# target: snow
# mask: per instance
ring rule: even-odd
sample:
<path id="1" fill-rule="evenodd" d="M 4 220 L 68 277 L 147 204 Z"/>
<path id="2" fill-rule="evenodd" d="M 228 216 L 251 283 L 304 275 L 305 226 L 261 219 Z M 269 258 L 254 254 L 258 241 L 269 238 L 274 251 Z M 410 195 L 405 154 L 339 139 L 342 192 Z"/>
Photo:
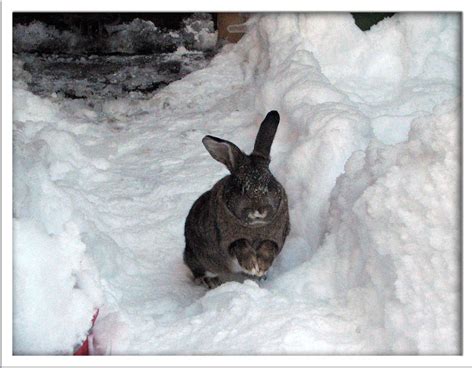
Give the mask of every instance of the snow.
<path id="1" fill-rule="evenodd" d="M 13 322 L 15 332 L 13 341 L 16 354 L 39 354 L 52 353 L 71 354 L 78 343 L 87 337 L 87 327 L 91 327 L 91 316 L 102 300 L 97 272 L 84 253 L 86 246 L 80 239 L 80 234 L 74 224 L 65 224 L 64 231 L 56 235 L 49 236 L 38 221 L 31 219 L 23 219 L 14 221 L 15 246 L 14 259 L 14 288 L 15 300 L 14 304 L 15 314 Z"/>
<path id="2" fill-rule="evenodd" d="M 103 354 L 460 354 L 460 244 L 459 231 L 460 21 L 459 14 L 398 14 L 361 33 L 349 14 L 271 14 L 253 16 L 247 24 L 248 31 L 238 44 L 224 46 L 207 67 L 196 71 L 144 98 L 136 99 L 128 94 L 97 100 L 33 94 L 29 83 L 33 77 L 24 67 L 25 55 L 17 55 L 14 64 L 14 198 L 16 279 L 22 280 L 15 285 L 14 353 L 39 352 L 46 354 L 69 353 L 87 334 L 94 308 L 101 306 L 94 332 L 94 353 Z M 182 261 L 184 220 L 194 200 L 227 172 L 209 156 L 200 141 L 207 133 L 230 140 L 249 153 L 259 125 L 267 111 L 277 109 L 282 119 L 273 145 L 271 170 L 288 191 L 292 232 L 264 282 L 228 282 L 211 291 L 195 285 Z M 181 47 L 173 56 L 179 58 L 185 50 Z M 48 288 L 59 290 L 48 298 Z M 44 307 L 42 311 L 33 310 L 31 305 Z"/>
<path id="3" fill-rule="evenodd" d="M 336 264 L 341 292 L 346 293 L 346 288 L 367 288 L 376 292 L 380 304 L 371 318 L 379 318 L 388 331 L 392 333 L 394 350 L 412 354 L 456 353 L 458 346 L 457 331 L 460 321 L 460 307 L 457 300 L 460 287 L 459 250 L 460 237 L 459 164 L 460 159 L 458 125 L 460 118 L 459 102 L 452 101 L 436 107 L 433 115 L 413 120 L 408 141 L 394 146 L 386 146 L 374 141 L 365 151 L 353 154 L 347 163 L 344 174 L 339 177 L 331 198 L 329 223 L 325 246 L 337 248 Z M 421 328 L 407 328 L 407 326 L 421 326 Z"/>
<path id="4" fill-rule="evenodd" d="M 125 97 L 135 99 L 147 99 L 159 89 L 197 69 L 207 66 L 212 55 L 201 51 L 191 51 L 181 47 L 174 52 L 148 55 L 133 55 L 127 56 L 105 55 L 75 56 L 23 54 L 20 60 L 23 64 L 23 70 L 31 75 L 27 81 L 29 88 L 35 94 L 46 97 L 57 96 L 70 98 L 96 100 L 111 99 L 117 97 Z"/>
<path id="5" fill-rule="evenodd" d="M 111 99 L 117 97 L 125 97 L 133 99 L 149 99 L 152 93 L 174 81 L 182 78 L 191 72 L 206 67 L 215 53 L 217 37 L 211 15 L 206 13 L 197 13 L 183 20 L 181 30 L 171 30 L 157 28 L 152 22 L 136 18 L 132 22 L 115 25 L 104 25 L 101 35 L 87 35 L 74 28 L 70 31 L 62 31 L 38 21 L 34 21 L 27 25 L 17 24 L 13 28 L 14 52 L 20 57 L 15 60 L 16 73 L 29 73 L 28 79 L 24 76 L 17 79 L 27 83 L 30 91 L 44 97 L 62 97 L 94 100 Z"/>
<path id="6" fill-rule="evenodd" d="M 184 25 L 182 33 L 188 47 L 189 48 L 197 50 L 209 50 L 215 48 L 217 41 L 217 33 L 214 29 L 214 23 L 210 14 L 206 13 L 194 13 L 192 16 L 183 20 L 183 25 Z"/>
<path id="7" fill-rule="evenodd" d="M 13 37 L 14 49 L 15 52 L 26 52 L 30 51 L 45 52 L 49 52 L 53 51 L 57 53 L 75 49 L 79 41 L 78 36 L 69 31 L 59 31 L 54 26 L 50 26 L 38 21 L 34 21 L 27 25 L 19 24 L 14 27 Z"/>
<path id="8" fill-rule="evenodd" d="M 128 23 L 114 24 L 96 24 L 98 30 L 96 34 L 88 34 L 80 31 L 79 26 L 71 26 L 71 30 L 60 30 L 55 27 L 36 20 L 28 24 L 15 24 L 13 31 L 13 39 L 14 53 L 26 53 L 31 52 L 35 53 L 81 55 L 86 53 L 107 54 L 148 54 L 160 52 L 173 52 L 179 47 L 185 47 L 190 50 L 208 50 L 216 47 L 217 35 L 211 15 L 207 13 L 196 13 L 190 17 L 184 19 L 180 30 L 169 30 L 156 27 L 153 22 L 137 18 Z"/>

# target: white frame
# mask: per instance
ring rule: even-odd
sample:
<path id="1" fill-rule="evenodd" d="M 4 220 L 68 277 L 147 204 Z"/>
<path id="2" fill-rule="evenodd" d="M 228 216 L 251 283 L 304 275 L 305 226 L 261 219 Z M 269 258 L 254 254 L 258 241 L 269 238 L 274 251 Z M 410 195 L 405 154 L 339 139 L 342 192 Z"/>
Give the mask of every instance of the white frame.
<path id="1" fill-rule="evenodd" d="M 316 365 L 333 366 L 337 365 L 364 366 L 398 365 L 427 366 L 473 366 L 472 349 L 468 342 L 472 340 L 472 288 L 466 287 L 466 281 L 463 288 L 463 355 L 459 356 L 263 356 L 95 356 L 87 357 L 65 356 L 12 356 L 12 217 L 12 185 L 11 181 L 12 165 L 12 12 L 17 11 L 194 11 L 245 11 L 249 12 L 266 11 L 444 11 L 463 11 L 463 96 L 471 96 L 473 59 L 472 54 L 474 42 L 472 42 L 474 18 L 469 1 L 454 0 L 446 1 L 433 0 L 426 2 L 419 0 L 378 1 L 372 0 L 353 2 L 349 0 L 333 0 L 329 2 L 312 2 L 300 0 L 264 2 L 264 0 L 242 0 L 233 3 L 228 1 L 216 0 L 157 2 L 149 2 L 141 0 L 127 1 L 119 0 L 109 1 L 85 0 L 74 2 L 55 0 L 38 1 L 16 0 L 6 0 L 2 4 L 2 150 L 2 364 L 10 366 L 96 366 L 100 365 L 125 366 L 155 366 L 159 365 L 174 366 L 191 365 L 195 366 L 250 365 L 279 366 L 305 366 Z M 473 124 L 472 104 L 464 104 L 463 109 L 463 186 L 464 190 L 463 219 L 472 218 L 472 188 L 474 188 L 472 174 L 472 164 L 466 164 L 472 156 L 473 146 L 469 144 L 472 138 Z M 463 280 L 473 280 L 470 264 L 472 257 L 472 227 L 464 226 L 463 241 Z"/>

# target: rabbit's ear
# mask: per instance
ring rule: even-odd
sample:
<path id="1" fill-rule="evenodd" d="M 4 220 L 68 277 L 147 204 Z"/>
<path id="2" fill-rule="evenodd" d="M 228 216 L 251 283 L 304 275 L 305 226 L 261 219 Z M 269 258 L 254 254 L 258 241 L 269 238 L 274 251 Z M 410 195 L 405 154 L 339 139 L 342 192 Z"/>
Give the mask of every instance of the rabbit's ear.
<path id="1" fill-rule="evenodd" d="M 215 137 L 207 135 L 203 139 L 202 141 L 204 145 L 213 158 L 227 166 L 228 169 L 232 172 L 236 169 L 237 165 L 243 154 L 239 148 L 234 144 L 228 141 Z"/>
<path id="2" fill-rule="evenodd" d="M 257 154 L 263 156 L 268 159 L 270 158 L 270 154 L 271 146 L 273 142 L 278 126 L 280 118 L 278 112 L 274 110 L 274 111 L 269 112 L 261 124 L 260 128 L 257 135 L 254 147 L 253 154 Z"/>

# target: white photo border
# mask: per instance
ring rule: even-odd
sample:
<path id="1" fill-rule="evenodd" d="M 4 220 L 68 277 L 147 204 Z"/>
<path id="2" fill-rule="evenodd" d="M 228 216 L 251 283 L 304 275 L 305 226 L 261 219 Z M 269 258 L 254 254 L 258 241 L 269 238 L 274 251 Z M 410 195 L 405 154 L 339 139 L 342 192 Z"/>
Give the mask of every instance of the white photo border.
<path id="1" fill-rule="evenodd" d="M 34 12 L 107 11 L 111 12 L 136 11 L 164 12 L 185 11 L 221 12 L 242 11 L 250 12 L 269 11 L 287 12 L 306 11 L 337 12 L 343 11 L 450 12 L 462 12 L 462 52 L 463 58 L 462 79 L 463 101 L 469 101 L 472 91 L 473 42 L 474 14 L 472 10 L 472 2 L 457 0 L 445 1 L 399 0 L 395 2 L 368 0 L 355 2 L 348 0 L 333 0 L 329 2 L 313 2 L 300 0 L 284 1 L 242 0 L 235 2 L 212 0 L 202 0 L 198 2 L 179 0 L 168 2 L 154 2 L 141 0 L 129 1 L 118 0 L 110 1 L 84 0 L 76 2 L 53 0 L 40 1 L 24 0 L 6 0 L 2 4 L 2 187 L 2 366 L 216 366 L 232 365 L 237 366 L 259 365 L 270 366 L 400 366 L 404 365 L 419 366 L 473 366 L 472 340 L 472 287 L 466 287 L 472 279 L 472 262 L 473 227 L 463 226 L 463 261 L 462 276 L 464 280 L 462 294 L 462 356 L 324 356 L 320 355 L 296 356 L 78 356 L 13 356 L 12 351 L 12 14 L 17 11 Z M 464 225 L 472 215 L 473 166 L 469 159 L 473 157 L 473 124 L 472 103 L 463 104 L 462 130 L 463 154 L 462 183 L 463 193 L 462 216 Z"/>

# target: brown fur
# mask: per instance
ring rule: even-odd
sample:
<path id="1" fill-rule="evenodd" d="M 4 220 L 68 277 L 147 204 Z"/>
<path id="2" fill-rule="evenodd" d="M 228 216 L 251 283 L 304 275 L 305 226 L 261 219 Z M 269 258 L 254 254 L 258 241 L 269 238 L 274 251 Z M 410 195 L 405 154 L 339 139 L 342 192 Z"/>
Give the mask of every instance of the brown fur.
<path id="1" fill-rule="evenodd" d="M 211 288 L 220 284 L 218 277 L 239 271 L 236 267 L 236 261 L 245 272 L 260 276 L 264 275 L 270 267 L 274 259 L 282 249 L 290 228 L 287 196 L 283 187 L 271 174 L 268 168 L 270 147 L 275 133 L 279 118 L 277 112 L 271 112 L 263 122 L 259 132 L 253 155 L 245 156 L 234 144 L 212 137 L 212 156 L 227 165 L 231 173 L 216 183 L 212 189 L 202 194 L 193 205 L 187 217 L 185 225 L 185 240 L 184 261 L 191 270 L 195 278 L 203 282 Z M 258 205 L 262 203 L 278 204 L 272 209 L 270 217 L 265 224 L 252 225 L 240 218 L 232 210 L 230 198 L 234 201 L 245 197 L 248 203 Z M 252 173 L 247 179 L 241 181 L 242 170 Z M 227 157 L 227 147 L 232 147 L 232 158 Z M 271 196 L 266 185 L 271 185 Z M 233 193 L 240 190 L 248 194 Z M 217 275 L 217 277 L 210 276 L 205 272 Z M 265 178 L 264 185 L 261 178 Z M 261 160 L 262 152 L 264 160 Z"/>

